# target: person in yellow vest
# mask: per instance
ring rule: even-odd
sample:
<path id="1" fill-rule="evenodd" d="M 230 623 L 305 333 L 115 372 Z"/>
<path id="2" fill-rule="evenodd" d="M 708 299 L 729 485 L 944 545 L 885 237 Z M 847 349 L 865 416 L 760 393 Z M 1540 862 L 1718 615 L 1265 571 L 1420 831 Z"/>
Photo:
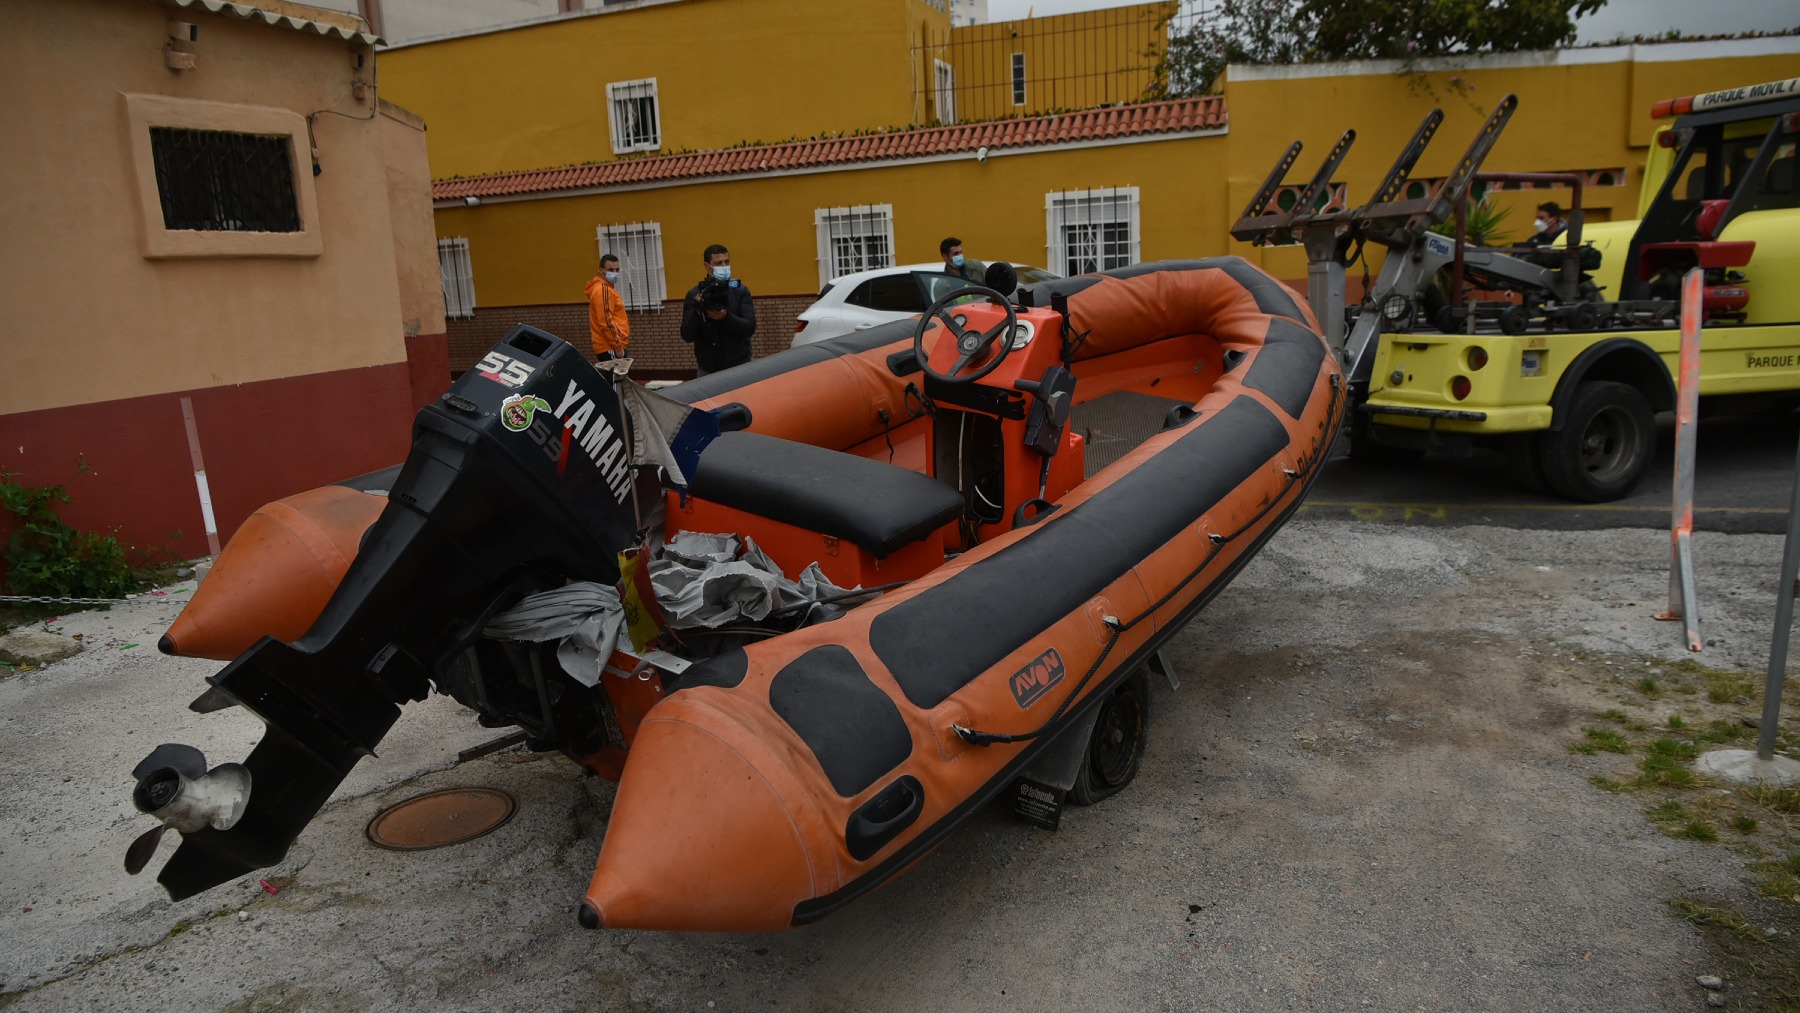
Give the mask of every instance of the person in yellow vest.
<path id="1" fill-rule="evenodd" d="M 589 308 L 590 335 L 593 350 L 597 359 L 602 360 L 613 357 L 624 358 L 630 338 L 630 326 L 623 299 L 616 287 L 620 274 L 620 262 L 618 256 L 608 253 L 601 258 L 600 271 L 586 286 Z"/>

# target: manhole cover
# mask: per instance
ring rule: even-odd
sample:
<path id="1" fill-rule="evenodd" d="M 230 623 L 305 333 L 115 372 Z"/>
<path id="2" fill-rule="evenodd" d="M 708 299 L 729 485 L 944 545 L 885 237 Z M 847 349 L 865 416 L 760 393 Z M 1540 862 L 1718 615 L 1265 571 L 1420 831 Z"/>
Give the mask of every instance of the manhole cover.
<path id="1" fill-rule="evenodd" d="M 381 811 L 367 825 L 367 835 L 371 842 L 382 848 L 405 851 L 426 850 L 464 842 L 488 833 L 505 823 L 515 813 L 516 801 L 506 792 L 489 788 L 452 788 L 432 792 L 405 800 Z"/>

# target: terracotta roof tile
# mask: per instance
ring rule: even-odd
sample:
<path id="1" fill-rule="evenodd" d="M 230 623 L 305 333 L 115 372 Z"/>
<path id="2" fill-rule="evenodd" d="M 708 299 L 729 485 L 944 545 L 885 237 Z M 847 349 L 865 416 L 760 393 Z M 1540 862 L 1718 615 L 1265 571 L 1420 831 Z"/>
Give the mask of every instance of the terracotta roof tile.
<path id="1" fill-rule="evenodd" d="M 1223 96 L 1207 96 L 977 124 L 953 125 L 887 133 L 638 158 L 585 165 L 440 180 L 433 183 L 434 200 L 520 195 L 651 182 L 693 179 L 972 152 L 984 146 L 997 149 L 1224 128 L 1228 121 Z"/>

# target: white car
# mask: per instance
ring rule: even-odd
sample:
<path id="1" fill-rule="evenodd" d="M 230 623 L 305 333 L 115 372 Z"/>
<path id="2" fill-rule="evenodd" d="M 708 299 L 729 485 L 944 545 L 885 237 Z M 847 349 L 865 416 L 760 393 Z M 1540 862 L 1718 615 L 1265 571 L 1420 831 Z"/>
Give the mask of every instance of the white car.
<path id="1" fill-rule="evenodd" d="M 792 347 L 836 337 L 879 324 L 922 314 L 936 298 L 968 283 L 965 279 L 945 273 L 942 261 L 932 263 L 905 265 L 848 274 L 829 281 L 816 301 L 798 316 Z M 1014 265 L 1020 286 L 1062 277 L 1042 268 Z"/>

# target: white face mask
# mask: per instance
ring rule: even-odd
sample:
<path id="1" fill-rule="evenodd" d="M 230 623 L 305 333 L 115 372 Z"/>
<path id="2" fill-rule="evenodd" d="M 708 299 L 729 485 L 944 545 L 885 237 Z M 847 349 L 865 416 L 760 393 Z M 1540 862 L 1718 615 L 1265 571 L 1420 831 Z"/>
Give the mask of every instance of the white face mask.
<path id="1" fill-rule="evenodd" d="M 714 266 L 711 271 L 713 277 L 720 281 L 726 281 L 730 279 L 731 275 L 731 268 L 729 264 L 725 265 Z"/>
<path id="2" fill-rule="evenodd" d="M 1537 233 L 1542 233 L 1548 230 L 1549 224 L 1545 219 L 1537 219 L 1534 223 L 1534 228 Z"/>
<path id="3" fill-rule="evenodd" d="M 620 272 L 616 271 L 606 271 L 604 275 L 605 280 L 610 283 L 616 283 L 620 276 Z"/>

